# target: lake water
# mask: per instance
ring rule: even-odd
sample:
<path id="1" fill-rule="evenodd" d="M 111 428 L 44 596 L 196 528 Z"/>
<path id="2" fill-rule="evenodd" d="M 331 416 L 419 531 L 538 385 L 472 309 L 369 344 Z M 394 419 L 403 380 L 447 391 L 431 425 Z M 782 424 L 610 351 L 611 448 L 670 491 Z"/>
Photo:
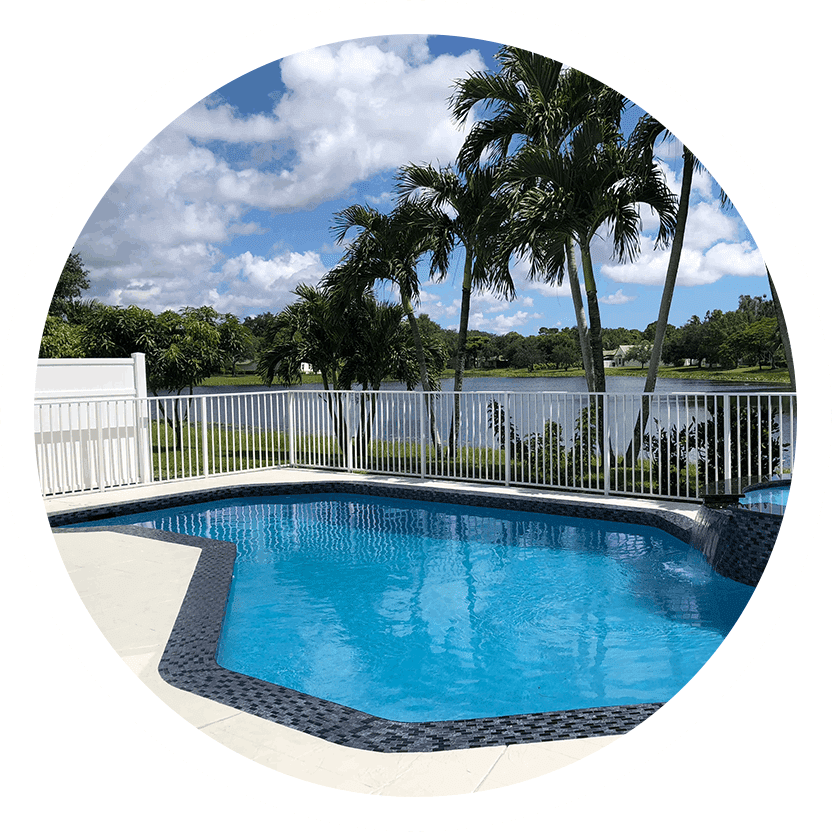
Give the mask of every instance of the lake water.
<path id="1" fill-rule="evenodd" d="M 521 393 L 544 392 L 586 393 L 586 380 L 582 377 L 489 377 L 466 377 L 463 384 L 463 392 L 517 392 Z M 768 392 L 775 393 L 784 391 L 784 385 L 746 384 L 735 382 L 719 382 L 691 379 L 672 379 L 658 378 L 656 386 L 656 393 L 689 393 Z M 194 394 L 199 395 L 209 394 L 259 392 L 289 389 L 302 390 L 323 390 L 323 385 L 319 383 L 298 385 L 288 388 L 278 385 L 270 387 L 264 385 L 240 386 L 194 387 Z M 645 380 L 644 376 L 611 376 L 606 379 L 608 393 L 639 394 L 643 392 Z M 397 382 L 382 383 L 382 390 L 406 390 L 405 385 Z M 453 391 L 453 378 L 446 378 L 441 381 L 441 390 L 447 392 Z"/>

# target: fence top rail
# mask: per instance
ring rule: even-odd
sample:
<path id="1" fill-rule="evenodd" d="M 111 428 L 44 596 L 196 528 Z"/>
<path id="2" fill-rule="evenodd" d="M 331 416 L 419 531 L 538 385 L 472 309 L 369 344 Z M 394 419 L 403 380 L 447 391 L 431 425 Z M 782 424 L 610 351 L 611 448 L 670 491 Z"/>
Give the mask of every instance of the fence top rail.
<path id="1" fill-rule="evenodd" d="M 103 396 L 73 397 L 53 397 L 35 400 L 34 406 L 47 406 L 81 404 L 101 404 L 128 401 L 133 402 L 180 401 L 194 401 L 203 399 L 290 394 L 312 396 L 342 394 L 373 396 L 381 395 L 410 396 L 422 397 L 426 392 L 418 390 L 303 390 L 284 388 L 283 389 L 212 393 L 167 395 L 140 397 L 119 393 Z M 527 391 L 489 390 L 485 391 L 428 391 L 431 396 L 489 397 L 522 395 L 529 396 L 555 396 L 576 398 L 601 397 L 636 401 L 648 397 L 654 401 L 669 398 L 712 397 L 716 398 L 735 397 L 747 397 L 777 399 L 796 399 L 796 392 L 758 391 L 666 391 L 649 393 L 627 392 L 600 392 L 545 390 Z"/>

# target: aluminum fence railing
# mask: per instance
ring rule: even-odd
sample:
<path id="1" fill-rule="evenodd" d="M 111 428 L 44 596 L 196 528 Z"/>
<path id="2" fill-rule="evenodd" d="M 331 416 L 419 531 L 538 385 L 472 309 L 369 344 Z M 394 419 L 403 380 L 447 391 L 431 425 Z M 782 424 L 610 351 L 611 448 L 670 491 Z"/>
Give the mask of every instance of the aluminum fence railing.
<path id="1" fill-rule="evenodd" d="M 398 391 L 283 391 L 38 404 L 35 410 L 37 462 L 44 496 L 285 466 L 423 477 L 606 493 L 697 499 L 712 485 L 729 480 L 770 478 L 791 471 L 796 443 L 796 399 L 794 394 L 744 393 L 577 394 L 554 392 L 429 393 Z"/>

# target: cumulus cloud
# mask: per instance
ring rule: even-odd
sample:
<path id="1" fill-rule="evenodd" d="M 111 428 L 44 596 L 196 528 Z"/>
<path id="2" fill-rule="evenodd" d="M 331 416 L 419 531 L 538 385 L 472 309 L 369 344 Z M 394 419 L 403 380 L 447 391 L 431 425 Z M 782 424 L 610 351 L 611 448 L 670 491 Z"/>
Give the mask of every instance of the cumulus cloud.
<path id="1" fill-rule="evenodd" d="M 726 211 L 719 202 L 719 188 L 707 172 L 703 170 L 694 173 L 693 187 L 677 281 L 678 286 L 702 286 L 712 284 L 727 276 L 760 277 L 765 276 L 765 266 L 762 257 L 750 238 L 740 218 L 732 211 Z M 671 248 L 654 249 L 656 224 L 645 221 L 639 239 L 641 253 L 635 262 L 613 262 L 610 239 L 600 240 L 593 247 L 593 257 L 600 266 L 600 274 L 618 283 L 663 286 Z M 680 189 L 680 174 L 663 165 L 671 189 L 678 194 Z"/>
<path id="2" fill-rule="evenodd" d="M 513 331 L 517 331 L 533 320 L 539 319 L 543 317 L 541 313 L 531 313 L 521 310 L 510 316 L 504 315 L 499 315 L 492 319 L 490 329 L 498 334 L 503 334 Z"/>
<path id="3" fill-rule="evenodd" d="M 240 235 L 268 235 L 269 229 L 248 215 L 254 208 L 276 215 L 312 208 L 336 196 L 349 196 L 355 185 L 410 161 L 451 162 L 466 135 L 451 120 L 446 101 L 453 79 L 486 68 L 479 53 L 431 58 L 425 36 L 394 36 L 325 46 L 285 58 L 279 63 L 282 85 L 276 77 L 272 111 L 245 115 L 215 94 L 188 109 L 142 151 L 112 185 L 88 221 L 76 245 L 90 271 L 91 294 L 107 303 L 144 305 L 155 310 L 210 303 L 222 311 L 240 311 L 260 305 L 273 311 L 288 300 L 292 281 L 312 281 L 325 272 L 319 254 L 288 251 L 237 254 L 225 263 L 227 247 Z M 325 225 L 318 252 L 333 251 Z M 380 206 L 391 201 L 389 192 L 374 198 Z"/>
<path id="4" fill-rule="evenodd" d="M 622 289 L 618 289 L 615 293 L 605 296 L 599 298 L 599 303 L 607 305 L 620 305 L 630 303 L 636 300 L 636 296 L 625 295 Z"/>
<path id="5" fill-rule="evenodd" d="M 238 170 L 226 164 L 218 166 L 214 176 L 217 194 L 227 201 L 237 201 L 280 212 L 313 207 L 344 192 L 353 184 L 407 162 L 450 161 L 455 157 L 465 136 L 451 120 L 446 100 L 452 80 L 485 67 L 479 54 L 473 51 L 459 57 L 445 56 L 426 61 L 426 40 L 417 38 L 390 38 L 324 46 L 288 57 L 281 62 L 281 77 L 286 90 L 276 101 L 272 113 L 241 117 L 227 104 L 217 104 L 212 100 L 200 101 L 172 124 L 170 129 L 204 145 L 215 141 L 236 144 L 282 142 L 290 163 L 269 171 L 250 166 Z"/>
<path id="6" fill-rule="evenodd" d="M 759 277 L 765 274 L 765 265 L 759 250 L 748 240 L 729 242 L 721 241 L 705 250 L 686 247 L 682 250 L 676 286 L 701 286 L 715 283 L 725 276 Z M 654 250 L 643 246 L 641 258 L 632 263 L 602 265 L 600 270 L 603 275 L 619 283 L 638 284 L 652 286 L 662 286 L 666 276 L 670 250 Z"/>
<path id="7" fill-rule="evenodd" d="M 287 252 L 270 259 L 246 252 L 225 262 L 222 267 L 223 291 L 211 290 L 212 306 L 222 312 L 232 312 L 241 316 L 253 309 L 280 309 L 297 299 L 292 292 L 299 283 L 316 285 L 326 270 L 319 256 L 316 252 Z"/>
<path id="8" fill-rule="evenodd" d="M 569 281 L 565 279 L 559 286 L 557 283 L 546 283 L 539 281 L 528 281 L 522 284 L 524 291 L 532 291 L 539 294 L 545 298 L 571 298 L 571 287 Z"/>

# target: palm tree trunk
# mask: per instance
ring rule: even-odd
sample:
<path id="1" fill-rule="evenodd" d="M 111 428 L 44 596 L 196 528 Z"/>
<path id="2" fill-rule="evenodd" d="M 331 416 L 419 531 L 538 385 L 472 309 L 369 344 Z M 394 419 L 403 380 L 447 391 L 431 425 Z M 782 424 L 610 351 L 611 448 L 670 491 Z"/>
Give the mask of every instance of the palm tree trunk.
<path id="1" fill-rule="evenodd" d="M 785 354 L 790 379 L 789 390 L 793 392 L 796 388 L 795 383 L 795 372 L 789 334 L 787 329 L 784 315 L 780 304 L 779 297 L 777 293 L 768 268 L 766 267 L 767 275 L 774 305 L 782 342 Z"/>
<path id="2" fill-rule="evenodd" d="M 664 339 L 668 322 L 670 309 L 681 258 L 694 168 L 694 157 L 685 146 L 683 153 L 683 175 L 675 229 L 661 302 L 651 357 L 644 389 L 645 394 L 654 392 Z"/>
<path id="3" fill-rule="evenodd" d="M 402 296 L 402 304 L 411 330 L 420 370 L 421 383 L 424 393 L 424 402 L 428 414 L 430 434 L 434 448 L 438 449 L 441 443 L 436 424 L 435 413 L 431 396 L 431 389 L 428 377 L 424 346 L 419 326 L 409 299 Z"/>
<path id="4" fill-rule="evenodd" d="M 595 387 L 594 392 L 605 392 L 605 378 L 603 362 L 603 344 L 601 334 L 601 323 L 597 295 L 597 288 L 595 283 L 591 258 L 589 248 L 590 240 L 584 240 L 580 245 L 584 280 L 587 298 L 587 305 L 589 316 L 589 327 L 588 334 L 589 346 L 592 362 L 592 375 L 594 379 Z"/>
<path id="5" fill-rule="evenodd" d="M 640 453 L 644 426 L 649 418 L 650 406 L 649 394 L 655 392 L 658 370 L 680 263 L 686 226 L 695 160 L 693 154 L 685 147 L 683 151 L 683 174 L 675 228 L 660 306 L 653 346 L 642 398 L 641 416 L 636 415 L 630 447 L 625 456 L 634 467 L 636 459 Z"/>
<path id="6" fill-rule="evenodd" d="M 472 265 L 472 253 L 466 249 L 466 255 L 463 281 L 456 364 L 454 380 L 454 416 L 449 439 L 449 453 L 454 453 L 460 424 L 460 396 L 456 395 L 462 391 L 465 363 L 465 352 L 467 344 L 468 324 L 470 305 L 473 270 Z"/>
<path id="7" fill-rule="evenodd" d="M 580 246 L 589 317 L 589 344 L 593 367 L 594 393 L 601 394 L 605 393 L 605 376 L 603 360 L 603 344 L 601 334 L 601 321 L 590 251 L 590 240 L 585 240 Z M 594 404 L 596 409 L 597 440 L 599 452 L 602 458 L 609 452 L 612 469 L 615 463 L 611 449 L 606 448 L 604 396 L 599 394 L 591 400 L 590 413 Z"/>
<path id="8" fill-rule="evenodd" d="M 576 317 L 582 361 L 589 392 L 594 392 L 595 384 L 594 373 L 592 369 L 592 360 L 589 347 L 586 317 L 582 299 L 574 250 L 574 242 L 570 236 L 566 246 L 567 269 Z"/>

